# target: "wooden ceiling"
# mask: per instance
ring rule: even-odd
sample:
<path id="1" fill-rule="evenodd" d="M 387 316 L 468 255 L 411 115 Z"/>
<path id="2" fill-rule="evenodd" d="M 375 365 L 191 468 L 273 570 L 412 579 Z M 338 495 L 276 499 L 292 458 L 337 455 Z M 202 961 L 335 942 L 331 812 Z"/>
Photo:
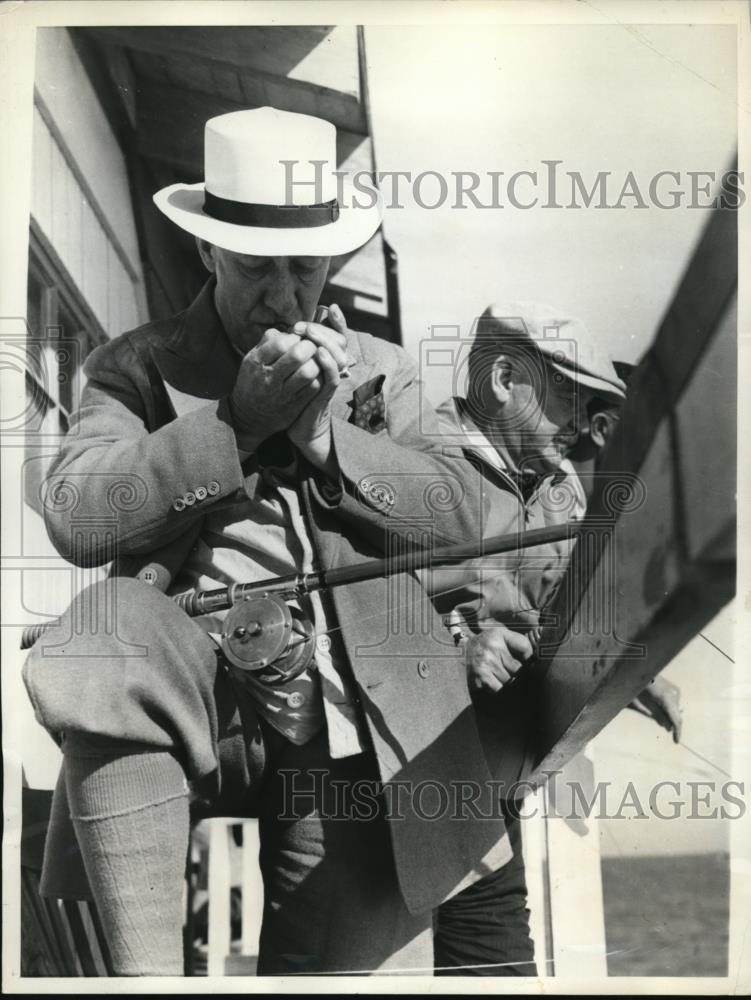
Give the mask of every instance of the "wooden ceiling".
<path id="1" fill-rule="evenodd" d="M 267 105 L 325 118 L 336 125 L 338 165 L 346 170 L 373 170 L 373 152 L 363 87 L 364 59 L 356 27 L 313 26 L 263 27 L 94 27 L 69 30 L 125 155 L 128 167 L 151 312 L 156 317 L 184 308 L 206 278 L 192 241 L 160 216 L 150 198 L 161 187 L 177 181 L 192 183 L 203 178 L 203 129 L 207 118 L 230 111 Z M 379 232 L 360 252 L 333 260 L 325 301 L 339 301 L 353 324 L 391 340 L 400 340 L 394 257 Z"/>

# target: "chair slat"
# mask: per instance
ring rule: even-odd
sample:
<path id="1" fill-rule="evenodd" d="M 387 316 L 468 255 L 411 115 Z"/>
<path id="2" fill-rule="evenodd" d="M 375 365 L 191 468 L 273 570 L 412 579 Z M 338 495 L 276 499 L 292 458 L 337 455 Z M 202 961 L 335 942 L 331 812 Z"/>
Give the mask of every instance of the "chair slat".
<path id="1" fill-rule="evenodd" d="M 58 976 L 62 974 L 63 964 L 46 912 L 38 891 L 39 882 L 37 874 L 26 869 L 22 869 L 21 877 L 22 907 L 22 939 L 21 968 L 23 976 Z"/>
<path id="2" fill-rule="evenodd" d="M 63 970 L 62 975 L 71 976 L 79 975 L 76 962 L 56 900 L 44 899 L 43 904 L 48 916 L 50 924 L 57 946 Z"/>
<path id="3" fill-rule="evenodd" d="M 90 901 L 87 905 L 106 972 L 107 976 L 113 976 L 115 975 L 110 952 L 99 913 L 94 903 Z"/>
<path id="4" fill-rule="evenodd" d="M 92 953 L 77 902 L 72 900 L 64 900 L 63 906 L 73 940 L 76 952 L 84 977 L 97 977 L 96 965 Z"/>

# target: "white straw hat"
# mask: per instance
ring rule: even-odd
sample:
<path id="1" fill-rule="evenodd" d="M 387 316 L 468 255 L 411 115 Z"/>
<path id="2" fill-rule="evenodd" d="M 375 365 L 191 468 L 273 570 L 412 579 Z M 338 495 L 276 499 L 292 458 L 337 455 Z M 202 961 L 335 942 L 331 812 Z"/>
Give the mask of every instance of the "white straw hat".
<path id="1" fill-rule="evenodd" d="M 266 256 L 333 256 L 350 252 L 365 244 L 380 226 L 384 206 L 379 192 L 355 193 L 349 180 L 336 177 L 336 127 L 321 118 L 266 108 L 233 112 L 212 118 L 205 125 L 205 182 L 191 185 L 175 183 L 154 194 L 155 205 L 180 228 L 219 247 L 239 253 Z"/>

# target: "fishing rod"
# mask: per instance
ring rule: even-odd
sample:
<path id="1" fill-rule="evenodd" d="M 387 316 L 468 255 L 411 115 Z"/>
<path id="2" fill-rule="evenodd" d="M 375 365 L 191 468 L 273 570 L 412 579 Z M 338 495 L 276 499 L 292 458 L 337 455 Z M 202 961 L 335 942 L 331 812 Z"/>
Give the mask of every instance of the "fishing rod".
<path id="1" fill-rule="evenodd" d="M 289 602 L 313 592 L 424 569 L 432 569 L 460 562 L 572 539 L 583 529 L 582 521 L 569 521 L 553 526 L 492 536 L 483 540 L 480 552 L 476 544 L 460 544 L 433 550 L 410 551 L 396 556 L 367 560 L 354 565 L 271 578 L 249 583 L 237 583 L 211 590 L 186 592 L 171 598 L 190 618 L 230 610 L 222 625 L 221 648 L 228 661 L 240 670 L 253 672 L 260 680 L 272 684 L 292 679 L 305 670 L 311 661 L 315 650 L 315 634 L 313 626 L 300 609 Z M 21 649 L 29 649 L 57 621 L 27 627 L 22 634 Z"/>

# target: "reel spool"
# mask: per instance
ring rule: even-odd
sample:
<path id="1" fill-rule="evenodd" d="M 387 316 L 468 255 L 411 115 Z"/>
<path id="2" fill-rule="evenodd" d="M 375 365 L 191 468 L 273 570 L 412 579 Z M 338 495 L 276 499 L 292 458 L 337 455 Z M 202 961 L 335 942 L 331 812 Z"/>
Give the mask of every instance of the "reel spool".
<path id="1" fill-rule="evenodd" d="M 233 605 L 224 621 L 221 644 L 224 655 L 233 666 L 244 672 L 252 673 L 258 680 L 271 685 L 284 683 L 298 676 L 310 665 L 315 649 L 314 627 L 296 607 L 291 607 L 280 594 L 264 593 L 247 596 Z"/>

